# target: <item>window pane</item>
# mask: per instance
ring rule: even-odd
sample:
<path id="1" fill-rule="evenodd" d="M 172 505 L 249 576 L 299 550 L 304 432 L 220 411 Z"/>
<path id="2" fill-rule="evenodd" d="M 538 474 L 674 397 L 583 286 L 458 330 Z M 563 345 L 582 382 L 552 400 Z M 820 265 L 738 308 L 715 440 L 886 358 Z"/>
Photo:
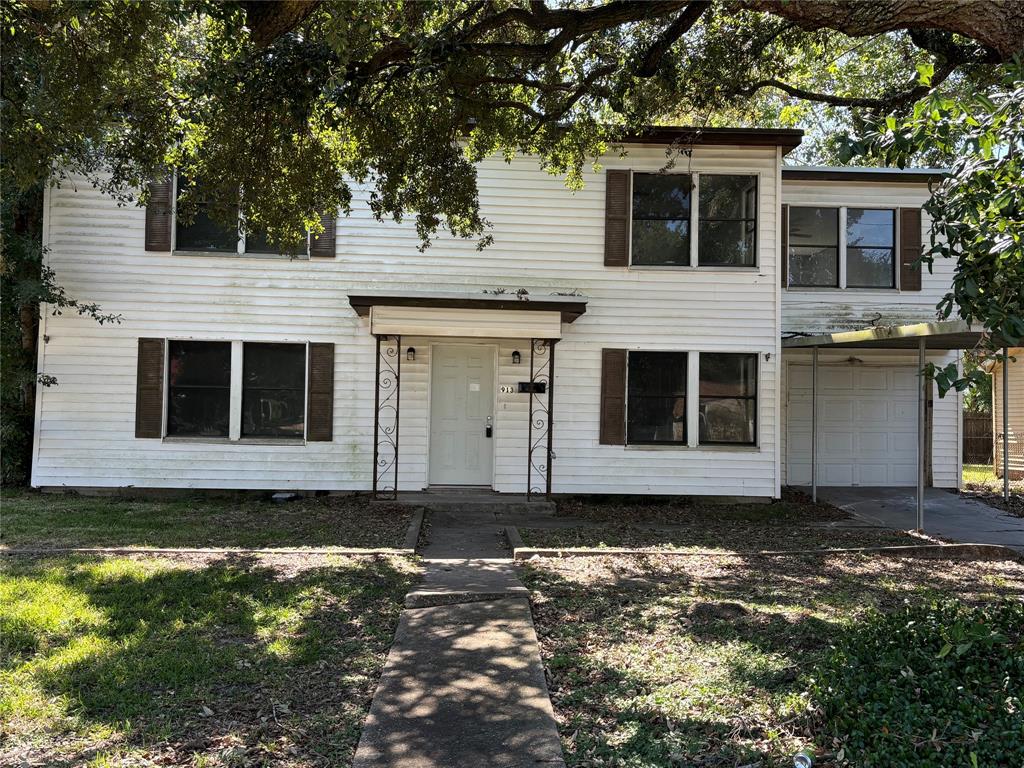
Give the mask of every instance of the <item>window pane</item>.
<path id="1" fill-rule="evenodd" d="M 701 219 L 756 219 L 756 190 L 757 176 L 701 174 L 699 185 L 699 213 Z"/>
<path id="2" fill-rule="evenodd" d="M 757 363 L 756 354 L 702 353 L 700 357 L 700 396 L 756 396 L 756 377 Z"/>
<path id="3" fill-rule="evenodd" d="M 246 436 L 289 437 L 302 438 L 304 431 L 306 349 L 303 344 L 258 344 L 246 343 L 243 349 L 243 365 L 242 434 Z"/>
<path id="4" fill-rule="evenodd" d="M 212 219 L 209 214 L 209 204 L 200 201 L 194 213 L 186 222 L 184 215 L 176 216 L 176 250 L 203 250 L 237 252 L 238 232 L 237 227 L 225 227 Z M 178 178 L 178 198 L 190 187 L 187 180 Z"/>
<path id="5" fill-rule="evenodd" d="M 852 287 L 870 287 L 891 288 L 895 287 L 894 261 L 894 251 L 890 248 L 869 248 L 847 247 L 847 286 Z"/>
<path id="6" fill-rule="evenodd" d="M 838 230 L 839 212 L 837 208 L 821 208 L 789 207 L 789 246 L 825 246 L 838 247 Z"/>
<path id="7" fill-rule="evenodd" d="M 755 426 L 756 412 L 756 402 L 752 399 L 710 399 L 706 400 L 702 398 L 699 407 L 699 440 L 702 444 L 717 443 L 742 444 L 755 444 L 756 440 Z"/>
<path id="8" fill-rule="evenodd" d="M 838 286 L 838 248 L 834 247 L 789 247 L 789 286 L 821 286 L 834 287 Z"/>
<path id="9" fill-rule="evenodd" d="M 894 210 L 879 210 L 856 208 L 848 208 L 846 228 L 847 232 L 847 246 L 871 246 L 893 248 L 894 244 Z"/>
<path id="10" fill-rule="evenodd" d="M 229 431 L 231 344 L 227 342 L 170 341 L 169 347 L 168 392 L 168 435 L 227 437 Z"/>
<path id="11" fill-rule="evenodd" d="M 690 257 L 689 220 L 634 220 L 632 226 L 632 263 L 639 265 L 689 265 Z"/>
<path id="12" fill-rule="evenodd" d="M 700 357 L 699 414 L 699 439 L 701 443 L 755 444 L 756 435 L 757 354 L 702 353 Z"/>
<path id="13" fill-rule="evenodd" d="M 698 266 L 752 266 L 756 264 L 755 246 L 756 238 L 757 177 L 746 175 L 727 175 L 701 174 L 698 195 L 699 201 Z"/>
<path id="14" fill-rule="evenodd" d="M 699 243 L 698 266 L 755 266 L 755 235 L 754 222 L 740 221 L 701 221 L 699 225 Z"/>
<path id="15" fill-rule="evenodd" d="M 662 352 L 629 352 L 628 364 L 627 443 L 686 443 L 686 353 Z"/>
<path id="16" fill-rule="evenodd" d="M 689 220 L 689 215 L 692 183 L 691 176 L 683 174 L 638 174 L 633 174 L 632 215 L 634 219 L 643 219 L 660 218 Z"/>
<path id="17" fill-rule="evenodd" d="M 281 248 L 276 244 L 272 245 L 269 241 L 265 232 L 261 230 L 252 230 L 246 233 L 245 240 L 245 251 L 248 253 L 264 253 L 277 254 L 281 253 Z"/>

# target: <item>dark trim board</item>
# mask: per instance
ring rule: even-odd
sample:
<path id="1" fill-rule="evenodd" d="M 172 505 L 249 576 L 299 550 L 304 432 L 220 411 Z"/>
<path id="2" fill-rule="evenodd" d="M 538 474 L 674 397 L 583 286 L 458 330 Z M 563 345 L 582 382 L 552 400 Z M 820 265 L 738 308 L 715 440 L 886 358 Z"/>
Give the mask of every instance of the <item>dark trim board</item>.
<path id="1" fill-rule="evenodd" d="M 905 170 L 893 169 L 817 168 L 783 167 L 781 172 L 783 181 L 823 181 L 846 182 L 863 182 L 901 184 L 919 183 L 924 184 L 941 181 L 947 175 L 944 169 L 921 169 Z"/>
<path id="2" fill-rule="evenodd" d="M 563 323 L 572 323 L 586 311 L 586 301 L 547 299 L 533 299 L 523 300 L 514 298 L 514 294 L 506 298 L 500 296 L 492 297 L 451 297 L 429 296 L 361 294 L 350 294 L 348 298 L 351 306 L 359 316 L 368 316 L 371 306 L 433 307 L 455 309 L 507 310 L 559 312 Z"/>
<path id="3" fill-rule="evenodd" d="M 676 126 L 651 126 L 634 133 L 622 136 L 618 141 L 624 144 L 670 144 L 712 146 L 734 145 L 745 146 L 781 146 L 784 156 L 801 144 L 804 133 L 801 129 L 723 128 Z"/>

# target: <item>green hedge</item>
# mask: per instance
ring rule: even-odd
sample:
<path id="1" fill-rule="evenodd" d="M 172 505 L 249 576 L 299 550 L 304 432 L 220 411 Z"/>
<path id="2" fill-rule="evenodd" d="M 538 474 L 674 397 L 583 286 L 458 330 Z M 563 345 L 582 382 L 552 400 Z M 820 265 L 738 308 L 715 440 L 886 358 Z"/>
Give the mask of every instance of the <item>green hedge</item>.
<path id="1" fill-rule="evenodd" d="M 893 614 L 871 613 L 831 648 L 824 662 L 816 669 L 810 692 L 821 720 L 818 732 L 819 747 L 842 765 L 926 768 L 932 766 L 1024 766 L 1024 639 L 1024 602 L 1007 600 L 980 607 L 967 607 L 953 600 L 907 607 Z"/>

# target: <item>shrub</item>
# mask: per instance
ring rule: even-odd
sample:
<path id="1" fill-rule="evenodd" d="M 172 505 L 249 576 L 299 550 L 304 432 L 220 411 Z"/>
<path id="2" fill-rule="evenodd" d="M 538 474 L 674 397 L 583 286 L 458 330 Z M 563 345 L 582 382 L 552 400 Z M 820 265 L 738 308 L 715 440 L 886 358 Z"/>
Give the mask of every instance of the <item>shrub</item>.
<path id="1" fill-rule="evenodd" d="M 1009 600 L 979 607 L 967 607 L 953 600 L 905 607 L 894 614 L 871 613 L 832 647 L 814 674 L 810 692 L 820 720 L 818 730 L 819 747 L 833 754 L 839 765 L 874 766 L 1024 766 L 1024 714 L 1021 710 L 1024 680 L 1024 603 Z"/>

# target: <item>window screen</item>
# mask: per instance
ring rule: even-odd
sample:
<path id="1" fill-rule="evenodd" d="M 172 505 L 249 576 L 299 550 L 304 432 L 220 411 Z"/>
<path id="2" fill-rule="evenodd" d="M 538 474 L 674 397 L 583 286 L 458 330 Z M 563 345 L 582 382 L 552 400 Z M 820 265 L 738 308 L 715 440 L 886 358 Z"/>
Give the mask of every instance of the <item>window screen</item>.
<path id="1" fill-rule="evenodd" d="M 169 346 L 167 435 L 214 437 L 227 437 L 229 432 L 231 368 L 231 342 L 170 341 Z"/>
<path id="2" fill-rule="evenodd" d="M 243 351 L 242 436 L 303 438 L 304 432 L 306 347 L 302 344 L 274 343 L 245 343 Z"/>
<path id="3" fill-rule="evenodd" d="M 690 265 L 690 214 L 692 179 L 690 175 L 670 174 L 650 174 L 638 173 L 633 175 L 631 245 L 633 265 Z"/>
<path id="4" fill-rule="evenodd" d="M 699 440 L 701 444 L 741 444 L 752 445 L 756 443 L 757 393 L 757 354 L 701 353 L 699 377 Z"/>
<path id="5" fill-rule="evenodd" d="M 893 210 L 848 208 L 846 224 L 847 287 L 895 288 L 895 218 Z"/>
<path id="6" fill-rule="evenodd" d="M 630 352 L 628 356 L 628 367 L 627 442 L 638 444 L 673 443 L 686 444 L 686 386 L 687 352 Z"/>
<path id="7" fill-rule="evenodd" d="M 728 175 L 700 174 L 699 181 L 698 266 L 756 266 L 757 177 L 748 175 Z"/>
<path id="8" fill-rule="evenodd" d="M 839 210 L 835 208 L 797 207 L 790 206 L 789 211 L 789 285 L 805 287 L 839 287 Z"/>
<path id="9" fill-rule="evenodd" d="M 180 250 L 211 251 L 236 253 L 238 246 L 238 226 L 225 226 L 212 218 L 210 214 L 210 204 L 199 196 L 197 207 L 189 216 L 180 211 L 175 215 L 176 227 L 175 249 Z M 189 187 L 188 181 L 178 178 L 178 200 Z M 237 209 L 233 213 L 237 220 Z M 229 210 L 228 217 L 233 215 Z"/>

